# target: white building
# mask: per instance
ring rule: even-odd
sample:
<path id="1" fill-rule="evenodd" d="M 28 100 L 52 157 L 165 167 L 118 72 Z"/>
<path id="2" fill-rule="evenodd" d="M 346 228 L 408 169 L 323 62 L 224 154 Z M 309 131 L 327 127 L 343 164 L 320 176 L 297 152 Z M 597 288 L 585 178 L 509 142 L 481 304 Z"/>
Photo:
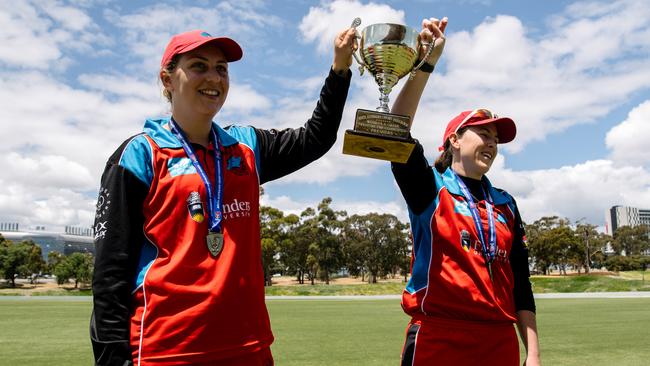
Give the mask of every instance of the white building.
<path id="1" fill-rule="evenodd" d="M 606 211 L 606 234 L 613 235 L 617 228 L 624 226 L 628 226 L 632 227 L 642 225 L 647 225 L 650 229 L 650 209 L 642 209 L 625 206 L 614 206 Z"/>

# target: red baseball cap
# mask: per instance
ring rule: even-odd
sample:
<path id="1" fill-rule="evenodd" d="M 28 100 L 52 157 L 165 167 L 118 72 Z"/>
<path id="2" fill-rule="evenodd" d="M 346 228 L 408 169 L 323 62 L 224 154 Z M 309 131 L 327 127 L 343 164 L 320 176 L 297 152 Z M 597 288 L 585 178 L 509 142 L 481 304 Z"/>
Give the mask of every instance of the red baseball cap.
<path id="1" fill-rule="evenodd" d="M 239 44 L 230 38 L 226 37 L 212 37 L 209 33 L 202 30 L 194 30 L 173 36 L 169 42 L 166 48 L 161 61 L 161 67 L 165 67 L 175 55 L 185 53 L 195 49 L 207 43 L 212 42 L 222 50 L 228 62 L 238 61 L 242 58 L 243 52 Z"/>
<path id="2" fill-rule="evenodd" d="M 515 123 L 511 118 L 505 117 L 499 117 L 487 109 L 476 109 L 472 111 L 464 111 L 452 119 L 447 126 L 443 138 L 442 144 L 439 148 L 439 151 L 443 151 L 446 142 L 451 134 L 455 133 L 460 129 L 464 127 L 471 126 L 484 125 L 494 123 L 497 130 L 498 139 L 498 143 L 506 143 L 514 140 L 516 133 L 516 127 Z"/>

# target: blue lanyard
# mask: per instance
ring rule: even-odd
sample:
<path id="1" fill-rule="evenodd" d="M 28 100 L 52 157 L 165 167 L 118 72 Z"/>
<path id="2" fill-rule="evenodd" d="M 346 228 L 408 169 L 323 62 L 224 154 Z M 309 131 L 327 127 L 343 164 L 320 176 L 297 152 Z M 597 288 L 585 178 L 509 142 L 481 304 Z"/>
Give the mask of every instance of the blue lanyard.
<path id="1" fill-rule="evenodd" d="M 474 223 L 477 230 L 479 239 L 481 243 L 484 257 L 487 265 L 489 266 L 495 258 L 496 252 L 496 235 L 495 224 L 493 214 L 492 200 L 490 195 L 482 187 L 486 200 L 486 205 L 488 221 L 489 248 L 486 240 L 479 212 L 470 192 L 461 178 L 452 170 L 461 189 L 464 196 L 469 204 Z"/>
<path id="2" fill-rule="evenodd" d="M 208 200 L 208 214 L 210 225 L 209 232 L 221 232 L 222 209 L 223 187 L 223 181 L 220 146 L 219 140 L 214 128 L 211 128 L 210 133 L 211 140 L 214 145 L 214 156 L 216 192 L 213 191 L 212 185 L 206 173 L 196 155 L 195 151 L 189 143 L 184 133 L 176 124 L 171 117 L 169 124 L 172 132 L 180 142 L 185 152 L 203 181 L 207 192 Z"/>

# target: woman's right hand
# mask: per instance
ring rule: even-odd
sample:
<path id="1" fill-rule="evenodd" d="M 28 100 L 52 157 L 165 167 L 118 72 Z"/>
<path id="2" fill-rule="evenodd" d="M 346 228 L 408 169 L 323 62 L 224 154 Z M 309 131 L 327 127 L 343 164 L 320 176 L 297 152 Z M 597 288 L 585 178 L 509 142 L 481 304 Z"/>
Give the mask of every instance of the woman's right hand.
<path id="1" fill-rule="evenodd" d="M 351 27 L 339 33 L 335 39 L 334 46 L 334 58 L 332 68 L 337 74 L 342 75 L 348 71 L 352 63 L 352 54 L 357 48 L 356 29 Z"/>
<path id="2" fill-rule="evenodd" d="M 448 21 L 448 17 L 443 17 L 442 19 L 432 18 L 422 20 L 422 29 L 420 33 L 421 41 L 428 45 L 420 48 L 420 52 L 419 59 L 424 58 L 433 41 L 433 50 L 428 58 L 426 62 L 434 67 L 439 59 L 443 51 L 446 38 L 444 34 Z"/>

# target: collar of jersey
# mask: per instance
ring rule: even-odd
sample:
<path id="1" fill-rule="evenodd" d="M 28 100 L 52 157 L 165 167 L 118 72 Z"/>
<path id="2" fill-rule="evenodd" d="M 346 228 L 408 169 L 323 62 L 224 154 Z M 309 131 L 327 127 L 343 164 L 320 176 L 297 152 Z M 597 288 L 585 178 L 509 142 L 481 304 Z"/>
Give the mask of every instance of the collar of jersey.
<path id="1" fill-rule="evenodd" d="M 170 117 L 163 117 L 165 118 L 153 119 L 147 119 L 144 128 L 144 132 L 152 138 L 160 148 L 183 148 L 180 142 L 168 128 Z M 224 146 L 230 146 L 239 142 L 231 136 L 214 121 L 213 125 L 216 129 L 218 133 L 220 143 Z"/>
<path id="2" fill-rule="evenodd" d="M 457 181 L 454 173 L 449 166 L 442 175 L 443 181 L 445 186 L 449 192 L 455 195 L 463 196 L 462 191 Z M 500 205 L 507 204 L 511 202 L 511 200 L 509 196 L 494 188 L 488 178 L 484 175 L 482 179 L 483 183 L 486 185 L 495 205 Z"/>

